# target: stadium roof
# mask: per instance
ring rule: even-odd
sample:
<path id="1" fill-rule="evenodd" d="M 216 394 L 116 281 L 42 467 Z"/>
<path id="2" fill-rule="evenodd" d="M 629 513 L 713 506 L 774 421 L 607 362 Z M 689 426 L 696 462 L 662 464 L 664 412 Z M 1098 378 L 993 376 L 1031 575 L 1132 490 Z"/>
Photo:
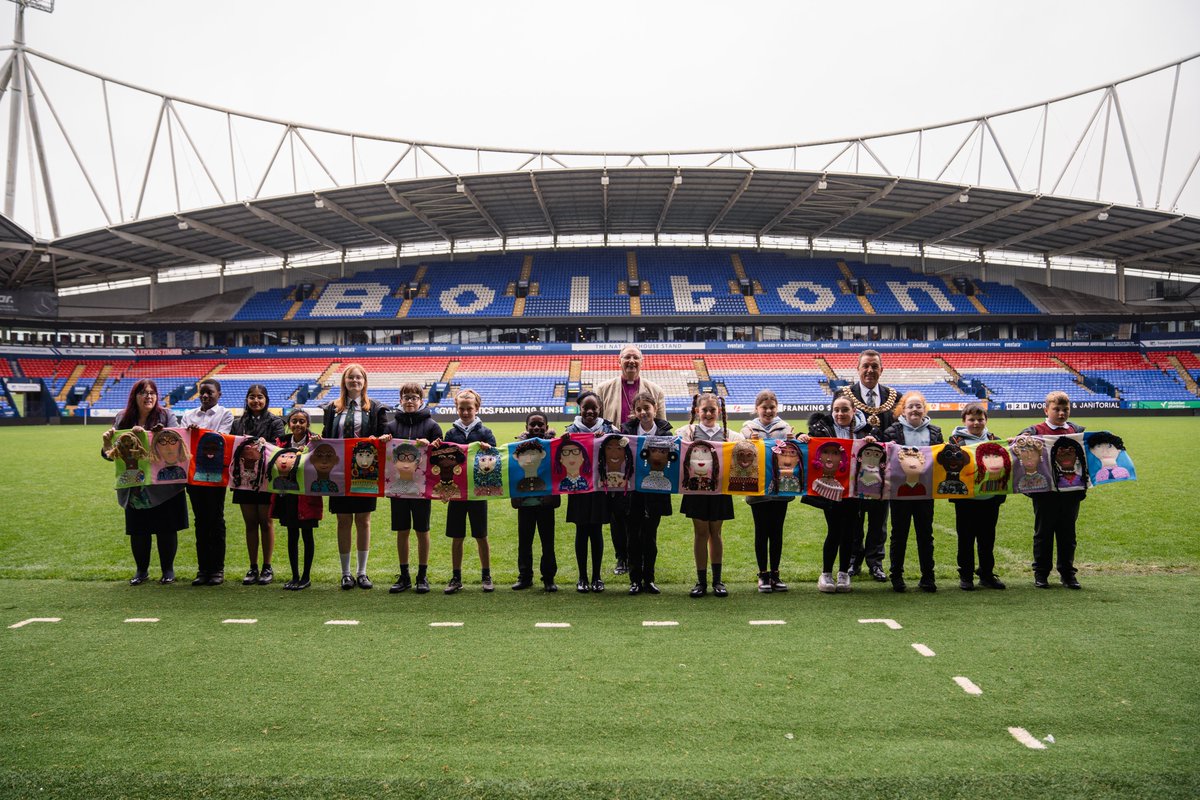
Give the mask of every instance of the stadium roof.
<path id="1" fill-rule="evenodd" d="M 281 259 L 316 253 L 426 243 L 540 237 L 675 234 L 897 242 L 908 244 L 1114 260 L 1126 266 L 1200 274 L 1200 217 L 1141 208 L 951 183 L 871 175 L 702 167 L 632 167 L 531 171 L 426 178 L 351 186 L 223 205 L 130 222 L 41 242 L 13 223 L 0 217 L 0 277 L 12 286 L 45 287 L 142 277 L 161 270 L 269 257 Z"/>

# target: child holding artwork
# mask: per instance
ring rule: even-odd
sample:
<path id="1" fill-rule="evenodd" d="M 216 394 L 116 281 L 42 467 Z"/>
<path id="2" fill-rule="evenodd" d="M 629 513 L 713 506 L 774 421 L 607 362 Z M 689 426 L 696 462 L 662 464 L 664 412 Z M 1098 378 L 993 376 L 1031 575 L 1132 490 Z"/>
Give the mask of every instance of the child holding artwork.
<path id="1" fill-rule="evenodd" d="M 389 593 L 401 593 L 413 587 L 410 569 L 410 531 L 416 531 L 418 566 L 414 592 L 421 594 L 428 593 L 430 589 L 427 573 L 430 539 L 431 500 L 422 498 L 394 498 L 390 499 L 392 530 L 396 531 L 396 542 L 399 566 L 397 580 L 389 589 Z M 441 428 L 433 418 L 429 409 L 423 405 L 423 387 L 415 382 L 406 382 L 400 388 L 400 407 L 384 430 L 394 439 L 411 440 L 427 447 L 431 442 L 440 440 L 443 434 Z M 397 458 L 407 460 L 414 466 L 420 454 L 416 447 L 401 445 L 402 450 L 397 451 Z"/>
<path id="2" fill-rule="evenodd" d="M 510 504 L 517 509 L 518 531 L 518 579 L 512 586 L 513 590 L 522 590 L 533 586 L 533 540 L 536 532 L 541 544 L 540 577 L 546 592 L 556 592 L 558 588 L 555 582 L 557 564 L 554 546 L 555 524 L 555 510 L 562 504 L 560 495 L 549 495 L 521 498 L 513 497 Z M 555 436 L 554 431 L 549 429 L 545 415 L 537 412 L 527 414 L 525 431 L 516 438 L 523 440 L 546 439 Z M 540 443 L 530 442 L 544 448 Z"/>
<path id="3" fill-rule="evenodd" d="M 248 388 L 242 415 L 232 423 L 231 434 L 249 437 L 235 454 L 232 466 L 234 475 L 233 504 L 240 506 L 245 528 L 245 535 L 250 565 L 242 583 L 246 585 L 267 585 L 273 581 L 272 559 L 275 535 L 271 514 L 271 494 L 258 488 L 237 488 L 259 483 L 266 465 L 261 447 L 249 441 L 274 442 L 284 436 L 285 430 L 283 420 L 268 410 L 269 398 L 266 387 L 261 384 L 253 384 Z M 263 559 L 261 573 L 257 565 L 260 543 Z M 256 475 L 259 480 L 251 479 L 251 475 Z"/>
<path id="4" fill-rule="evenodd" d="M 1076 525 L 1080 505 L 1086 496 L 1086 489 L 1075 491 L 1050 491 L 1031 494 L 1034 513 L 1033 558 L 1034 583 L 1037 588 L 1049 588 L 1048 578 L 1056 542 L 1058 549 L 1056 565 L 1062 585 L 1070 589 L 1081 589 L 1073 562 L 1076 545 Z M 1044 406 L 1045 420 L 1022 431 L 1022 435 L 1058 436 L 1083 432 L 1083 427 L 1069 421 L 1071 406 L 1069 396 L 1063 391 L 1053 391 L 1046 396 Z M 1076 484 L 1086 485 L 1086 476 L 1082 477 L 1082 448 L 1060 447 L 1057 453 L 1051 445 L 1051 466 L 1057 488 L 1066 488 Z M 1071 440 L 1057 440 L 1056 445 Z"/>
<path id="5" fill-rule="evenodd" d="M 678 430 L 682 442 L 693 442 L 697 445 L 689 448 L 681 469 L 681 481 L 690 489 L 720 489 L 719 461 L 714 443 L 743 440 L 741 433 L 728 431 L 724 400 L 716 394 L 699 393 L 694 396 L 689 424 Z M 723 521 L 735 518 L 732 497 L 727 494 L 705 495 L 686 494 L 681 501 L 681 512 L 692 520 L 694 532 L 693 550 L 698 581 L 689 593 L 694 599 L 707 595 L 707 566 L 711 560 L 713 595 L 720 598 L 728 597 L 728 589 L 721 579 L 723 552 L 722 529 Z"/>
<path id="6" fill-rule="evenodd" d="M 661 589 L 656 585 L 657 535 L 661 518 L 672 514 L 671 495 L 648 492 L 631 492 L 616 498 L 619 509 L 613 513 L 623 513 L 628 537 L 628 565 L 630 581 L 629 594 L 649 593 L 658 595 Z M 656 397 L 649 392 L 638 392 L 631 401 L 635 416 L 621 427 L 621 432 L 631 437 L 644 436 L 671 437 L 671 426 L 665 419 L 659 418 Z"/>
<path id="7" fill-rule="evenodd" d="M 934 573 L 934 545 L 933 534 L 934 500 L 927 496 L 926 487 L 914 480 L 926 467 L 924 451 L 915 449 L 944 443 L 941 428 L 932 424 L 926 412 L 927 404 L 923 394 L 917 391 L 908 391 L 900 400 L 901 417 L 883 432 L 881 438 L 912 449 L 901 454 L 901 464 L 910 479 L 896 491 L 898 495 L 906 498 L 889 502 L 892 519 L 890 548 L 891 578 L 894 591 L 903 593 L 907 587 L 904 578 L 904 565 L 910 525 L 915 529 L 921 577 L 917 586 L 923 591 L 932 593 L 937 591 Z M 924 495 L 927 499 L 906 499 Z"/>
<path id="8" fill-rule="evenodd" d="M 323 505 L 321 496 L 311 495 L 272 494 L 271 516 L 286 528 L 288 536 L 288 554 L 292 577 L 283 585 L 284 590 L 297 591 L 311 587 L 310 574 L 315 550 L 314 531 L 323 515 Z M 311 441 L 310 416 L 301 408 L 294 408 L 286 417 L 289 434 L 275 442 L 282 448 L 273 455 L 267 470 L 268 479 L 272 479 L 274 487 L 283 490 L 298 488 L 304 477 L 299 474 L 300 457 Z M 302 537 L 304 545 L 303 570 L 300 569 L 299 543 Z"/>
<path id="9" fill-rule="evenodd" d="M 816 588 L 823 593 L 848 592 L 852 589 L 849 569 L 855 540 L 860 530 L 858 499 L 848 497 L 841 500 L 831 500 L 823 496 L 806 495 L 801 502 L 823 509 L 827 527 L 827 532 L 822 551 L 822 569 Z M 808 419 L 808 433 L 798 437 L 801 442 L 808 442 L 810 438 L 862 439 L 868 442 L 875 442 L 876 430 L 869 425 L 864 412 L 856 409 L 851 398 L 844 395 L 839 395 L 832 401 L 829 414 L 815 413 Z M 836 557 L 838 569 L 835 577 L 832 571 Z M 838 453 L 837 458 L 849 458 L 847 453 Z"/>
<path id="10" fill-rule="evenodd" d="M 386 432 L 386 406 L 368 398 L 368 375 L 362 365 L 351 363 L 343 366 L 339 396 L 324 407 L 322 436 L 334 439 L 375 438 L 387 443 L 391 437 Z M 350 590 L 356 587 L 366 590 L 374 587 L 367 573 L 367 562 L 369 554 L 371 514 L 376 510 L 377 500 L 372 496 L 331 496 L 328 509 L 336 516 L 338 550 L 342 576 L 340 585 L 342 590 Z M 336 463 L 331 452 L 312 452 L 323 467 L 331 467 Z M 357 557 L 357 575 L 352 577 L 350 565 L 352 529 L 354 534 Z M 352 480 L 351 466 L 346 464 L 346 481 Z M 319 479 L 327 486 L 331 485 L 327 472 Z"/>
<path id="11" fill-rule="evenodd" d="M 758 591 L 762 593 L 781 592 L 787 591 L 787 585 L 781 581 L 779 569 L 783 537 L 783 529 L 788 507 L 794 497 L 768 494 L 761 496 L 747 496 L 746 501 L 751 508 L 754 524 L 754 542 L 758 571 Z M 743 437 L 750 439 L 773 439 L 784 440 L 792 437 L 793 431 L 790 425 L 777 416 L 778 398 L 772 390 L 762 390 L 755 399 L 756 417 L 745 423 L 741 432 Z"/>
<path id="12" fill-rule="evenodd" d="M 566 520 L 576 525 L 575 551 L 579 577 L 576 588 L 580 593 L 605 591 L 605 585 L 600 576 L 603 551 L 603 525 L 612 522 L 608 493 L 597 491 L 591 493 L 568 496 Z M 601 400 L 595 392 L 586 391 L 579 394 L 577 398 L 580 413 L 565 430 L 565 435 L 576 433 L 589 433 L 597 437 L 616 432 L 611 424 L 600 416 Z M 573 468 L 567 472 L 577 477 L 563 479 L 559 490 L 586 488 L 587 479 L 579 470 L 585 470 L 590 474 L 590 465 L 586 459 L 586 451 L 565 437 L 557 450 L 559 462 L 568 461 Z M 588 583 L 588 558 L 589 544 L 591 553 L 591 581 Z M 578 469 L 573 467 L 575 458 L 581 463 Z"/>
<path id="13" fill-rule="evenodd" d="M 975 549 L 978 548 L 978 566 L 979 586 L 1001 590 L 1007 587 L 995 574 L 994 547 L 999 508 L 1006 498 L 1004 494 L 984 494 L 985 489 L 1002 490 L 1011 475 L 1011 457 L 1003 444 L 997 443 L 998 437 L 987 429 L 988 416 L 986 406 L 981 403 L 968 403 L 961 412 L 963 425 L 956 427 L 948 440 L 953 445 L 976 445 L 976 497 L 968 499 L 951 499 L 955 512 L 955 525 L 958 542 L 958 564 L 960 590 L 974 591 Z M 999 480 L 988 478 L 999 471 L 1003 477 Z"/>
<path id="14" fill-rule="evenodd" d="M 471 535 L 476 541 L 480 560 L 482 590 L 490 593 L 495 589 L 490 570 L 490 546 L 487 538 L 488 514 L 486 500 L 443 500 L 449 503 L 446 518 L 446 536 L 451 538 L 452 552 L 452 577 L 444 590 L 444 594 L 454 594 L 462 589 L 462 560 L 468 518 L 470 522 Z M 479 442 L 486 448 L 495 448 L 496 440 L 492 431 L 482 424 L 478 416 L 482 401 L 481 396 L 473 390 L 464 387 L 455 395 L 455 405 L 458 416 L 444 437 L 444 441 L 461 445 Z"/>
<path id="15" fill-rule="evenodd" d="M 191 586 L 218 585 L 224 583 L 224 567 L 226 544 L 225 501 L 227 490 L 225 486 L 210 486 L 188 485 L 187 492 L 193 511 L 198 570 Z M 234 420 L 230 410 L 220 405 L 221 385 L 216 378 L 206 378 L 199 383 L 197 396 L 200 404 L 198 408 L 185 411 L 180 423 L 189 430 L 206 430 L 221 434 L 229 434 Z"/>

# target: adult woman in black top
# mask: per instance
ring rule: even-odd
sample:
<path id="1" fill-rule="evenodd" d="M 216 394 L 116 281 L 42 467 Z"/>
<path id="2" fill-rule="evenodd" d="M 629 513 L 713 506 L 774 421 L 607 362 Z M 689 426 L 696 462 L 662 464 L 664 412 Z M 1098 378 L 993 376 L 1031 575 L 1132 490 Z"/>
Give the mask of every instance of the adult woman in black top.
<path id="1" fill-rule="evenodd" d="M 378 438 L 386 442 L 392 438 L 386 431 L 386 406 L 369 400 L 367 389 L 367 375 L 364 368 L 355 362 L 345 366 L 340 381 L 340 396 L 324 408 L 322 437 L 327 438 Z M 376 506 L 376 497 L 358 497 L 336 496 L 330 498 L 329 510 L 337 516 L 337 538 L 342 571 L 341 589 L 351 589 L 356 586 L 369 590 L 373 585 L 366 572 L 366 568 L 370 545 L 370 517 Z M 350 567 L 351 528 L 356 529 L 358 566 L 356 578 L 351 576 Z"/>
<path id="2" fill-rule="evenodd" d="M 234 488 L 232 495 L 233 503 L 240 506 L 245 526 L 245 533 L 250 565 L 242 585 L 267 585 L 273 581 L 272 560 L 275 536 L 270 510 L 272 495 L 268 492 Z M 235 454 L 232 468 L 237 478 L 241 473 L 243 447 L 253 446 L 253 440 L 261 439 L 271 444 L 285 435 L 284 420 L 268 411 L 269 396 L 264 385 L 254 384 L 248 388 L 242 415 L 234 421 L 230 431 L 232 435 L 250 437 Z M 253 469 L 265 473 L 266 459 L 260 454 Z M 258 553 L 261 540 L 263 563 L 261 573 L 258 567 Z"/>
<path id="3" fill-rule="evenodd" d="M 152 536 L 156 536 L 162 572 L 160 583 L 171 584 L 175 581 L 174 562 L 178 540 L 178 531 L 189 527 L 183 484 L 140 486 L 117 490 L 118 504 L 124 509 L 126 533 L 129 537 L 136 568 L 135 574 L 129 581 L 130 585 L 140 585 L 148 581 Z M 118 454 L 114 444 L 115 432 L 120 429 L 131 429 L 137 432 L 178 425 L 174 414 L 160 405 L 157 386 L 151 379 L 141 379 L 133 386 L 128 397 L 126 407 L 115 419 L 112 427 L 104 433 L 101 455 L 111 462 Z"/>

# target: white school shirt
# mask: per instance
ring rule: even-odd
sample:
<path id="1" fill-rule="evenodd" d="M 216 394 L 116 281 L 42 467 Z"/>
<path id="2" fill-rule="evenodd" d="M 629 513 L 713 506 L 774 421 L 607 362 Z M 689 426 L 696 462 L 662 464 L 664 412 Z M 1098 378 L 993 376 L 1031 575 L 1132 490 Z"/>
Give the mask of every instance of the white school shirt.
<path id="1" fill-rule="evenodd" d="M 186 427 L 193 425 L 199 428 L 229 435 L 234 419 L 232 412 L 218 403 L 206 411 L 199 408 L 191 409 L 185 412 L 181 419 L 181 426 Z"/>

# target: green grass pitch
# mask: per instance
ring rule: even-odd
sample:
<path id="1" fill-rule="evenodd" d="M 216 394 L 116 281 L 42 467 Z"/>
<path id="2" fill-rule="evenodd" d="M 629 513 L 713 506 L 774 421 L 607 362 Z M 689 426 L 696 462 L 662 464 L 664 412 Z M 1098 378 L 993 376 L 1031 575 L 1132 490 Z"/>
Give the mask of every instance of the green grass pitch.
<path id="1" fill-rule="evenodd" d="M 934 525 L 940 592 L 896 595 L 885 585 L 858 580 L 848 596 L 815 592 L 824 527 L 818 510 L 791 504 L 782 563 L 789 594 L 757 595 L 750 516 L 743 502 L 724 532 L 728 600 L 687 598 L 693 578 L 690 523 L 678 515 L 664 522 L 659 539 L 661 596 L 626 597 L 606 541 L 604 595 L 576 595 L 572 528 L 558 515 L 559 594 L 508 590 L 515 575 L 515 514 L 504 500 L 489 505 L 495 595 L 480 592 L 475 551 L 468 543 L 463 594 L 442 596 L 450 556 L 440 507 L 434 509 L 431 595 L 388 595 L 397 557 L 385 502 L 376 515 L 370 568 L 378 589 L 340 592 L 332 519 L 318 529 L 313 589 L 297 594 L 270 587 L 126 586 L 133 567 L 107 464 L 97 456 L 101 427 L 0 428 L 0 710 L 0 797 L 354 797 L 386 795 L 448 797 L 1194 797 L 1200 794 L 1197 740 L 1200 735 L 1200 542 L 1188 451 L 1200 428 L 1195 418 L 1081 419 L 1123 435 L 1138 468 L 1138 483 L 1094 489 L 1082 507 L 1077 561 L 1084 592 L 1034 590 L 1029 576 L 1032 513 L 1026 498 L 1012 497 L 1002 508 L 996 559 L 1008 592 L 957 590 L 952 506 L 939 501 Z M 235 578 L 247 566 L 240 514 L 229 507 L 227 574 Z M 176 569 L 186 579 L 196 568 L 191 533 L 183 532 Z M 995 420 L 997 434 L 1014 434 L 1026 421 Z M 1008 728 L 1024 728 L 1044 749 L 1029 749 Z M 283 535 L 274 560 L 279 575 L 288 571 Z M 497 438 L 510 441 L 518 425 L 496 424 Z M 983 692 L 969 695 L 954 678 L 967 678 Z M 11 628 L 30 618 L 61 618 Z"/>

